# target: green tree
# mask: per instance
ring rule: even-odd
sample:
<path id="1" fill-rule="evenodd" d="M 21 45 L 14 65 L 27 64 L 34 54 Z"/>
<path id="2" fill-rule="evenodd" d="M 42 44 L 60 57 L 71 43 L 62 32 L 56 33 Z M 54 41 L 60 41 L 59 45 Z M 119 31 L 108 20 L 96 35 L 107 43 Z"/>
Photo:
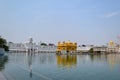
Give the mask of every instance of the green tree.
<path id="1" fill-rule="evenodd" d="M 5 46 L 7 42 L 6 41 L 6 40 L 0 37 L 0 47 L 3 47 L 4 44 Z"/>
<path id="2" fill-rule="evenodd" d="M 4 39 L 0 37 L 0 48 L 4 48 L 6 50 L 4 51 L 9 51 L 9 47 L 6 45 L 7 43 L 6 39 Z"/>
<path id="3" fill-rule="evenodd" d="M 9 51 L 9 47 L 5 45 L 3 45 L 3 47 L 5 51 Z"/>
<path id="4" fill-rule="evenodd" d="M 40 43 L 42 44 L 40 45 L 47 46 L 47 44 L 45 43 Z"/>
<path id="5" fill-rule="evenodd" d="M 91 53 L 93 53 L 93 48 L 92 48 L 88 51 Z"/>

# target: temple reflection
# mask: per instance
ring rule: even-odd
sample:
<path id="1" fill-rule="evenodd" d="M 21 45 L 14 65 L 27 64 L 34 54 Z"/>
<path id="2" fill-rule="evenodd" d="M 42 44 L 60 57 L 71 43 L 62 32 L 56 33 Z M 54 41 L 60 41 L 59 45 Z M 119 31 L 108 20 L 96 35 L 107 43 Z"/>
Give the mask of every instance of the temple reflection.
<path id="1" fill-rule="evenodd" d="M 77 56 L 75 55 L 56 55 L 57 61 L 58 66 L 61 67 L 72 68 L 70 67 L 76 66 L 77 62 Z"/>
<path id="2" fill-rule="evenodd" d="M 120 67 L 120 55 L 120 54 L 109 54 L 107 57 L 108 62 L 111 68 L 113 69 L 115 66 L 116 65 L 118 65 L 118 63 Z"/>

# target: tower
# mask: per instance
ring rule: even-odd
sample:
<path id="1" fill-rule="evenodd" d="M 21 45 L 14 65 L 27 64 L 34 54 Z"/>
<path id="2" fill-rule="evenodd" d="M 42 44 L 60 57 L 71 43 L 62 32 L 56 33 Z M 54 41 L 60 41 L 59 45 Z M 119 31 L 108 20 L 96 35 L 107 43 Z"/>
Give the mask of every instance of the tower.
<path id="1" fill-rule="evenodd" d="M 118 35 L 117 38 L 117 42 L 119 49 L 120 47 L 120 35 Z"/>

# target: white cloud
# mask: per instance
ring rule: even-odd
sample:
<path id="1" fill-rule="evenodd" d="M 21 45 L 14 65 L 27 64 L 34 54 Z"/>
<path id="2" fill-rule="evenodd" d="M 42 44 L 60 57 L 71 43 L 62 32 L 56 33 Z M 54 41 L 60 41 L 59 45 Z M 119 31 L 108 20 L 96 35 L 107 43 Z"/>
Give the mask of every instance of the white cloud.
<path id="1" fill-rule="evenodd" d="M 103 16 L 104 18 L 108 18 L 119 15 L 120 13 L 118 12 L 113 12 L 109 13 Z"/>

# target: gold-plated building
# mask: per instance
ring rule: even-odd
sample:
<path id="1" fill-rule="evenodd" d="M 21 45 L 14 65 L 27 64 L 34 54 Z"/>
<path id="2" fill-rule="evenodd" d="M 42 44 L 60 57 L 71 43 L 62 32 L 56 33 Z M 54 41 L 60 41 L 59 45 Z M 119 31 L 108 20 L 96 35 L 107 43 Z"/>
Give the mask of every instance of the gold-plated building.
<path id="1" fill-rule="evenodd" d="M 114 47 L 115 45 L 116 44 L 112 41 L 109 41 L 109 46 Z"/>
<path id="2" fill-rule="evenodd" d="M 65 52 L 69 53 L 70 52 L 76 52 L 77 48 L 77 43 L 75 43 L 68 41 L 67 42 L 64 41 L 61 43 L 62 42 L 58 42 L 56 53 L 57 51 L 58 53 L 61 52 L 59 53 Z"/>

